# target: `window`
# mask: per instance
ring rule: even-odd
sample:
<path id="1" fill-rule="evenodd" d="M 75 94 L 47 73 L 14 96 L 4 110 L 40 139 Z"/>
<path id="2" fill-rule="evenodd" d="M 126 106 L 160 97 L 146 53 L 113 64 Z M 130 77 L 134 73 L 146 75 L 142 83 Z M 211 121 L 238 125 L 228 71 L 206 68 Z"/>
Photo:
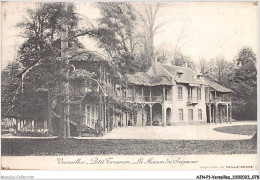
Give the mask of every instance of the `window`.
<path id="1" fill-rule="evenodd" d="M 193 120 L 193 109 L 189 109 L 188 112 L 188 120 L 191 121 Z"/>
<path id="2" fill-rule="evenodd" d="M 192 87 L 188 88 L 188 100 L 191 100 L 192 98 L 192 88 L 190 88 Z"/>
<path id="3" fill-rule="evenodd" d="M 90 106 L 87 106 L 87 125 L 91 124 L 90 123 Z"/>
<path id="4" fill-rule="evenodd" d="M 201 88 L 199 86 L 197 89 L 197 96 L 198 100 L 201 100 Z"/>
<path id="5" fill-rule="evenodd" d="M 99 115 L 98 107 L 96 107 L 96 119 L 98 119 Z"/>
<path id="6" fill-rule="evenodd" d="M 183 121 L 183 109 L 179 109 L 179 121 Z"/>
<path id="7" fill-rule="evenodd" d="M 178 99 L 181 100 L 183 99 L 183 92 L 182 89 L 183 91 L 182 87 L 178 87 Z"/>
<path id="8" fill-rule="evenodd" d="M 95 113 L 95 109 L 93 105 L 92 110 L 92 117 L 94 120 Z"/>
<path id="9" fill-rule="evenodd" d="M 169 88 L 165 88 L 165 100 L 167 101 L 171 101 L 171 89 Z"/>
<path id="10" fill-rule="evenodd" d="M 202 120 L 202 109 L 198 109 L 198 119 L 201 120 Z"/>

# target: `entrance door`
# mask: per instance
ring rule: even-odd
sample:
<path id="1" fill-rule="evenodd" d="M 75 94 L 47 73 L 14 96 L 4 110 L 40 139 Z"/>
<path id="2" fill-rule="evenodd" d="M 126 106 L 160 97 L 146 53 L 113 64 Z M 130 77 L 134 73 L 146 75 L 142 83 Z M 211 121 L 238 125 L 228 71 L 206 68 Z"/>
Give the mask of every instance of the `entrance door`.
<path id="1" fill-rule="evenodd" d="M 210 110 L 208 106 L 206 106 L 206 111 L 207 119 L 207 123 L 210 123 L 210 117 L 209 110 Z"/>
<path id="2" fill-rule="evenodd" d="M 167 108 L 166 113 L 166 125 L 169 126 L 171 125 L 171 109 L 169 108 Z"/>
<path id="3" fill-rule="evenodd" d="M 188 119 L 189 121 L 193 121 L 193 109 L 189 109 L 188 112 Z"/>

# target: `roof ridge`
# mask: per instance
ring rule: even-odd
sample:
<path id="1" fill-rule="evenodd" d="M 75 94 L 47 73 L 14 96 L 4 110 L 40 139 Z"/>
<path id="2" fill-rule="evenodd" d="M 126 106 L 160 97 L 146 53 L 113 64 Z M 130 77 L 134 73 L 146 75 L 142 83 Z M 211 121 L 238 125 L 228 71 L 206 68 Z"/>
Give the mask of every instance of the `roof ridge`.
<path id="1" fill-rule="evenodd" d="M 167 69 L 166 70 L 163 66 L 163 64 L 159 63 L 160 65 L 166 73 L 172 77 L 174 76 L 174 80 L 178 82 L 179 83 L 177 79 L 177 76 L 173 74 L 170 74 Z M 165 65 L 166 65 L 166 64 L 165 63 Z"/>

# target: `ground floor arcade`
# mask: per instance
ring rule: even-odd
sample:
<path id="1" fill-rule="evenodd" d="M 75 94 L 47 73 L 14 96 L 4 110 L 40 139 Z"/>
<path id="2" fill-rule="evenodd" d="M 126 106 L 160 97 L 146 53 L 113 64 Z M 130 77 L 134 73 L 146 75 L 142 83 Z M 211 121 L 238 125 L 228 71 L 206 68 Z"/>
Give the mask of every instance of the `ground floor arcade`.
<path id="1" fill-rule="evenodd" d="M 207 119 L 207 123 L 216 123 L 231 122 L 232 116 L 232 108 L 230 103 L 228 102 L 220 102 L 218 103 L 207 103 L 206 105 Z"/>

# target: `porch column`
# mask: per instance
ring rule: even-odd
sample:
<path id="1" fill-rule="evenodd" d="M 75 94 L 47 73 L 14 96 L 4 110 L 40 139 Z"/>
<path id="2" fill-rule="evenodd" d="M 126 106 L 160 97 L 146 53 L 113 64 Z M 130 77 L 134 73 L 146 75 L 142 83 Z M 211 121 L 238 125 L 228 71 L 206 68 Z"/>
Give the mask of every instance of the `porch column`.
<path id="1" fill-rule="evenodd" d="M 152 126 L 152 103 L 150 106 L 150 126 Z"/>
<path id="2" fill-rule="evenodd" d="M 123 110 L 121 110 L 120 123 L 121 127 L 123 127 Z"/>
<path id="3" fill-rule="evenodd" d="M 99 98 L 99 110 L 98 108 L 99 111 L 98 116 L 97 129 L 98 133 L 100 129 L 102 124 L 101 125 L 102 121 L 102 118 L 103 120 L 102 115 L 102 98 L 100 93 Z M 100 91 L 100 86 L 99 89 Z M 86 122 L 86 117 L 85 120 Z M 84 107 L 85 109 L 85 106 Z"/>
<path id="4" fill-rule="evenodd" d="M 118 118 L 116 114 L 115 119 L 115 124 L 116 122 L 115 127 L 116 128 L 118 128 Z"/>
<path id="5" fill-rule="evenodd" d="M 226 114 L 227 120 L 227 124 L 229 120 L 229 113 L 228 106 L 229 106 L 227 102 L 226 106 L 227 110 L 226 108 L 227 111 Z"/>
<path id="6" fill-rule="evenodd" d="M 23 120 L 20 120 L 20 131 L 22 131 L 23 124 Z"/>
<path id="7" fill-rule="evenodd" d="M 219 120 L 221 124 L 223 120 L 223 114 L 222 110 L 223 112 L 223 107 L 220 107 L 220 116 Z"/>
<path id="8" fill-rule="evenodd" d="M 167 126 L 166 121 L 166 111 L 164 105 L 164 103 L 162 103 L 162 120 L 164 124 L 165 128 Z"/>
<path id="9" fill-rule="evenodd" d="M 229 121 L 231 124 L 232 116 L 232 106 L 230 102 L 230 117 Z"/>
<path id="10" fill-rule="evenodd" d="M 128 127 L 128 112 L 126 112 L 126 127 Z"/>
<path id="11" fill-rule="evenodd" d="M 34 120 L 32 120 L 32 125 L 33 131 L 35 131 L 35 127 Z"/>
<path id="12" fill-rule="evenodd" d="M 18 119 L 17 124 L 17 130 L 20 131 L 21 129 L 21 121 L 22 120 Z"/>
<path id="13" fill-rule="evenodd" d="M 162 120 L 164 124 L 165 128 L 167 126 L 166 121 L 166 114 L 164 106 L 165 105 L 164 101 L 165 103 L 165 86 L 163 86 L 163 97 L 162 110 Z"/>
<path id="14" fill-rule="evenodd" d="M 143 108 L 144 108 L 143 105 L 141 110 L 142 112 L 142 126 L 144 126 L 144 121 Z"/>
<path id="15" fill-rule="evenodd" d="M 163 86 L 163 102 L 165 102 L 165 86 Z"/>
<path id="16" fill-rule="evenodd" d="M 106 126 L 107 124 L 106 120 L 107 122 L 106 113 L 106 99 L 104 96 L 104 132 L 107 132 Z"/>
<path id="17" fill-rule="evenodd" d="M 216 106 L 216 123 L 220 122 L 219 121 L 219 112 L 218 103 Z"/>
<path id="18" fill-rule="evenodd" d="M 209 109 L 209 123 L 212 123 L 211 110 L 211 104 L 208 105 Z"/>
<path id="19" fill-rule="evenodd" d="M 212 123 L 215 123 L 215 111 L 216 107 L 215 107 L 212 112 Z"/>
<path id="20" fill-rule="evenodd" d="M 152 101 L 151 88 L 151 86 L 149 87 L 150 91 L 150 103 Z"/>
<path id="21" fill-rule="evenodd" d="M 132 126 L 134 126 L 133 117 L 133 113 L 131 111 L 130 115 L 131 121 Z"/>
<path id="22" fill-rule="evenodd" d="M 84 114 L 82 110 L 82 102 L 80 102 L 80 116 L 81 114 L 80 119 L 78 130 L 79 128 L 79 132 L 78 136 L 81 137 L 82 135 L 82 126 L 83 118 L 83 114 Z M 95 130 L 96 130 L 96 129 L 95 128 Z"/>
<path id="23" fill-rule="evenodd" d="M 26 120 L 23 120 L 23 131 L 26 131 L 26 125 L 25 127 L 26 123 Z"/>
<path id="24" fill-rule="evenodd" d="M 30 124 L 31 122 L 31 131 L 33 131 L 33 120 L 31 120 Z"/>

